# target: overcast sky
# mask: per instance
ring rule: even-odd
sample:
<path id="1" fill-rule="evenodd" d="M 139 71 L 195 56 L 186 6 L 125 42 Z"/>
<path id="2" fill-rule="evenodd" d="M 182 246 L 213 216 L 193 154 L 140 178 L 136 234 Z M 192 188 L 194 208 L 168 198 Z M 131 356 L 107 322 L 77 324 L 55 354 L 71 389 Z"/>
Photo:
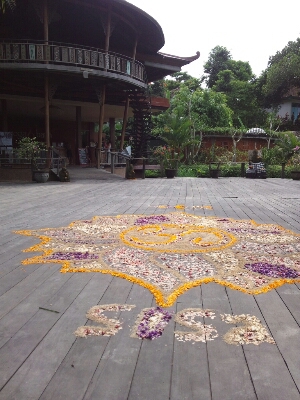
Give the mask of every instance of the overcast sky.
<path id="1" fill-rule="evenodd" d="M 200 58 L 182 69 L 198 79 L 203 73 L 203 64 L 207 61 L 209 53 L 216 45 L 225 46 L 230 52 L 234 60 L 249 61 L 254 74 L 259 75 L 267 66 L 269 57 L 282 49 L 289 41 L 293 41 L 300 37 L 300 1 L 292 0 L 286 3 L 264 0 L 243 1 L 239 0 L 216 0 L 212 2 L 197 0 L 174 1 L 170 0 L 127 0 L 131 3 L 145 11 L 158 21 L 162 28 L 165 36 L 165 46 L 159 51 L 180 56 L 191 56 L 200 50 Z"/>

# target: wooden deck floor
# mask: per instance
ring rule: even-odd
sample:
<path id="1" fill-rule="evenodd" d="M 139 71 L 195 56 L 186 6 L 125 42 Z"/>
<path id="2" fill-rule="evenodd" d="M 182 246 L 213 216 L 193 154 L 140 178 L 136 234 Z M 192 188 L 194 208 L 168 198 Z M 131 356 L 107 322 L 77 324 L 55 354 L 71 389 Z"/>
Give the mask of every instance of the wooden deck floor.
<path id="1" fill-rule="evenodd" d="M 300 284 L 286 285 L 263 294 L 252 296 L 212 283 L 193 288 L 178 298 L 171 310 L 176 311 L 192 307 L 210 308 L 219 313 L 254 315 L 260 319 L 276 341 L 276 345 L 269 344 L 237 346 L 227 344 L 221 339 L 229 327 L 217 318 L 212 322 L 219 332 L 219 338 L 205 343 L 180 342 L 174 339 L 175 323 L 171 321 L 160 338 L 152 341 L 130 338 L 130 332 L 141 309 L 156 305 L 153 297 L 148 290 L 126 280 L 98 273 L 61 274 L 59 264 L 42 264 L 22 265 L 21 261 L 29 256 L 21 251 L 38 242 L 33 238 L 15 234 L 11 231 L 65 226 L 75 220 L 87 219 L 97 215 L 142 214 L 160 214 L 175 209 L 159 209 L 158 206 L 184 204 L 191 214 L 250 219 L 266 223 L 277 223 L 300 234 L 300 182 L 280 179 L 252 180 L 241 178 L 200 179 L 196 178 L 125 180 L 95 169 L 74 169 L 71 172 L 71 183 L 49 182 L 45 184 L 0 183 L 0 219 L 1 223 L 0 272 L 0 399 L 11 400 L 59 399 L 70 400 L 90 399 L 105 400 L 255 400 L 300 400 Z M 73 333 L 78 326 L 86 324 L 86 311 L 95 304 L 128 303 L 137 306 L 131 311 L 122 312 L 123 330 L 111 337 L 76 338 Z M 212 205 L 212 210 L 191 207 Z"/>

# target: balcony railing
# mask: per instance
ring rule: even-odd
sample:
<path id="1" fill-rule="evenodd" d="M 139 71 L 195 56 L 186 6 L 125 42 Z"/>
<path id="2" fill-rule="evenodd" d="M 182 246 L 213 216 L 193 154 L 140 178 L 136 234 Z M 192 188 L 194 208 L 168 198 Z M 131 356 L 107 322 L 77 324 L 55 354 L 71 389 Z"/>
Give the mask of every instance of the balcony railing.
<path id="1" fill-rule="evenodd" d="M 46 44 L 40 41 L 6 41 L 0 42 L 0 63 L 6 62 L 25 63 L 41 63 L 65 65 L 73 66 L 95 70 L 101 70 L 124 75 L 146 83 L 146 75 L 144 65 L 141 63 L 122 55 L 94 48 L 53 42 Z"/>

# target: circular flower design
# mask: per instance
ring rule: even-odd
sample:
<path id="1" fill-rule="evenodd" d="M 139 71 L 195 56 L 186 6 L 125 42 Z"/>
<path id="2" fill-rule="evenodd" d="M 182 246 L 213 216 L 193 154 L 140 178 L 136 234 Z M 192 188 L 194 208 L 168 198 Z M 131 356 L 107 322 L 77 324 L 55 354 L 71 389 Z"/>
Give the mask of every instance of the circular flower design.
<path id="1" fill-rule="evenodd" d="M 226 218 L 204 217 L 190 215 L 184 212 L 175 212 L 170 214 L 143 216 L 139 215 L 105 216 L 95 217 L 91 220 L 75 221 L 67 227 L 16 232 L 25 235 L 39 237 L 41 242 L 25 251 L 39 251 L 43 254 L 26 260 L 22 264 L 41 263 L 62 263 L 61 272 L 100 272 L 123 278 L 148 288 L 154 295 L 158 304 L 164 307 L 171 306 L 179 295 L 191 288 L 209 282 L 215 282 L 251 294 L 259 294 L 286 283 L 300 282 L 300 235 L 274 224 L 258 224 L 251 220 L 235 220 Z"/>
<path id="2" fill-rule="evenodd" d="M 156 251 L 170 253 L 188 253 L 209 252 L 213 250 L 220 250 L 232 246 L 236 241 L 236 237 L 230 233 L 213 227 L 208 227 L 186 224 L 162 224 L 148 225 L 140 227 L 135 226 L 125 230 L 120 235 L 121 239 L 126 245 L 151 251 Z"/>

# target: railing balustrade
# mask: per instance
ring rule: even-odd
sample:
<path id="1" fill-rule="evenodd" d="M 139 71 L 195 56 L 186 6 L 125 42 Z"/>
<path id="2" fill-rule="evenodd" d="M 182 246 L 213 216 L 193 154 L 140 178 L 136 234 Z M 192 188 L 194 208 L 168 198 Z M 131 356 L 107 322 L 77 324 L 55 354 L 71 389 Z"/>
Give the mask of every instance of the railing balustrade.
<path id="1" fill-rule="evenodd" d="M 45 63 L 66 65 L 70 65 L 93 70 L 103 70 L 132 77 L 146 83 L 146 75 L 144 65 L 139 62 L 120 54 L 89 47 L 52 42 L 47 43 L 36 41 L 6 41 L 0 42 L 0 63 L 5 62 L 28 63 Z"/>

